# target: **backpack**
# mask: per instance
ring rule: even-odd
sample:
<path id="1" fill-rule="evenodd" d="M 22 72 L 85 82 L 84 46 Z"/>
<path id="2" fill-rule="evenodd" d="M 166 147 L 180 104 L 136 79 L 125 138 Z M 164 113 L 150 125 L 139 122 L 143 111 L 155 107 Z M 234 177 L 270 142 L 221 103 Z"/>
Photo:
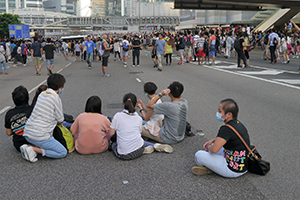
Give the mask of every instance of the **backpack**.
<path id="1" fill-rule="evenodd" d="M 62 126 L 56 126 L 53 131 L 53 137 L 65 147 L 68 152 L 69 153 L 73 152 L 75 148 L 73 135 L 66 127 Z"/>
<path id="2" fill-rule="evenodd" d="M 188 47 L 192 46 L 192 41 L 191 36 L 187 36 L 186 42 L 186 46 L 190 46 Z"/>
<path id="3" fill-rule="evenodd" d="M 275 47 L 276 46 L 278 45 L 278 41 L 275 36 L 273 39 L 273 43 Z"/>
<path id="4" fill-rule="evenodd" d="M 268 44 L 268 38 L 269 34 L 267 34 L 266 36 L 265 34 L 264 40 L 264 44 Z"/>
<path id="5" fill-rule="evenodd" d="M 179 40 L 180 44 L 179 48 L 180 46 L 180 49 L 184 49 L 186 45 L 185 39 L 184 38 L 180 38 Z"/>
<path id="6" fill-rule="evenodd" d="M 102 46 L 104 42 L 103 40 L 100 44 L 99 48 L 99 52 L 100 56 L 103 56 L 105 50 L 102 48 Z"/>
<path id="7" fill-rule="evenodd" d="M 126 44 L 127 43 L 123 42 L 122 47 L 123 51 L 127 52 L 129 48 Z"/>
<path id="8" fill-rule="evenodd" d="M 205 41 L 203 45 L 203 51 L 206 55 L 208 52 L 208 42 L 205 38 Z"/>
<path id="9" fill-rule="evenodd" d="M 24 51 L 24 55 L 29 55 L 29 51 L 27 47 L 28 46 L 25 46 Z"/>
<path id="10" fill-rule="evenodd" d="M 235 39 L 234 42 L 234 48 L 237 52 L 238 51 L 242 50 L 241 46 L 240 39 Z"/>
<path id="11" fill-rule="evenodd" d="M 16 46 L 13 48 L 12 55 L 16 55 L 17 53 L 17 51 L 18 47 Z"/>

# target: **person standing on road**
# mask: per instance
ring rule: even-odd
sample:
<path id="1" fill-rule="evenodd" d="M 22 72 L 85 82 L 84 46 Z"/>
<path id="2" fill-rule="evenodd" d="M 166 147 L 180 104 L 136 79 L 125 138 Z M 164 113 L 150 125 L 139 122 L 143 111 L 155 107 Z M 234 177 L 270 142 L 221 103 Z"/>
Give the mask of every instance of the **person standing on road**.
<path id="1" fill-rule="evenodd" d="M 237 66 L 238 68 L 242 68 L 241 64 L 241 60 L 243 60 L 244 64 L 244 67 L 248 67 L 247 65 L 247 61 L 245 55 L 243 51 L 243 47 L 245 46 L 244 40 L 244 36 L 243 33 L 239 33 L 239 34 L 235 40 L 234 45 L 235 51 L 236 51 L 238 55 Z"/>
<path id="2" fill-rule="evenodd" d="M 188 33 L 185 37 L 184 39 L 186 44 L 185 49 L 186 64 L 187 63 L 189 63 L 191 58 L 191 55 L 193 44 L 194 41 L 190 31 L 188 31 Z"/>
<path id="3" fill-rule="evenodd" d="M 209 38 L 209 44 L 208 44 L 210 52 L 210 56 L 212 57 L 212 63 L 211 61 L 210 65 L 215 65 L 215 59 L 217 48 L 217 39 L 215 35 L 215 31 L 212 30 L 210 31 L 211 35 Z"/>
<path id="4" fill-rule="evenodd" d="M 272 28 L 271 33 L 268 38 L 268 43 L 270 50 L 271 57 L 271 61 L 270 64 L 275 64 L 277 61 L 275 54 L 276 49 L 279 42 L 279 37 L 277 33 L 276 34 L 274 28 L 273 30 Z"/>
<path id="5" fill-rule="evenodd" d="M 103 35 L 102 37 L 103 41 L 101 43 L 102 47 L 101 47 L 104 51 L 102 57 L 102 65 L 103 77 L 108 77 L 111 75 L 107 73 L 106 74 L 106 69 L 108 65 L 108 61 L 110 54 L 110 52 L 113 47 L 110 47 L 110 46 L 107 40 L 107 35 Z"/>
<path id="6" fill-rule="evenodd" d="M 40 42 L 38 42 L 38 38 L 36 36 L 34 39 L 34 43 L 32 44 L 31 51 L 31 56 L 34 61 L 34 63 L 36 70 L 36 75 L 40 75 L 41 68 L 43 63 L 43 57 L 42 59 L 43 50 Z"/>
<path id="7" fill-rule="evenodd" d="M 203 150 L 199 150 L 195 155 L 195 161 L 198 166 L 192 167 L 192 172 L 196 175 L 203 175 L 208 174 L 214 172 L 219 175 L 228 178 L 236 178 L 241 176 L 247 173 L 247 168 L 245 164 L 246 158 L 248 151 L 242 141 L 238 137 L 232 129 L 225 125 L 223 125 L 219 130 L 217 137 L 206 142 L 203 146 Z M 245 127 L 237 118 L 239 109 L 235 101 L 231 99 L 222 100 L 218 108 L 218 112 L 216 113 L 216 117 L 218 121 L 223 122 L 235 128 L 240 135 L 244 139 L 248 146 L 250 146 L 250 141 L 247 129 Z"/>
<path id="8" fill-rule="evenodd" d="M 115 39 L 114 42 L 114 49 L 113 47 L 114 51 L 114 61 L 116 61 L 116 59 L 117 55 L 118 55 L 120 62 L 122 59 L 121 60 L 120 49 L 120 44 L 119 39 Z"/>
<path id="9" fill-rule="evenodd" d="M 0 45 L 0 75 L 1 75 L 3 74 L 2 69 L 2 65 L 3 67 L 6 75 L 7 74 L 8 74 L 6 62 L 6 57 L 5 50 L 3 45 Z"/>
<path id="10" fill-rule="evenodd" d="M 76 41 L 76 43 L 74 47 L 75 47 L 75 53 L 77 62 L 81 61 L 80 60 L 81 48 L 81 43 L 80 45 L 78 41 Z"/>
<path id="11" fill-rule="evenodd" d="M 162 33 L 158 33 L 160 34 L 158 35 L 159 39 L 157 41 L 156 39 L 155 49 L 156 47 L 156 52 L 158 60 L 158 71 L 162 71 L 162 58 L 165 54 L 166 56 L 166 43 L 164 39 L 163 41 L 163 37 Z"/>
<path id="12" fill-rule="evenodd" d="M 233 42 L 231 33 L 228 33 L 228 35 L 226 35 L 225 39 L 224 43 L 225 41 L 225 58 L 230 58 L 231 50 Z"/>
<path id="13" fill-rule="evenodd" d="M 69 53 L 69 47 L 68 49 L 69 46 L 67 42 L 63 41 L 62 44 L 63 53 L 65 58 L 65 60 L 70 60 L 68 59 Z"/>
<path id="14" fill-rule="evenodd" d="M 139 36 L 137 33 L 134 37 L 133 42 L 132 40 L 133 56 L 133 67 L 137 66 L 138 67 L 139 67 L 140 59 L 140 51 L 141 43 L 139 37 Z M 135 56 L 137 59 L 137 65 L 135 65 Z"/>
<path id="15" fill-rule="evenodd" d="M 55 42 L 55 46 L 57 55 L 61 55 L 60 48 L 61 48 L 61 44 L 58 40 Z"/>
<path id="16" fill-rule="evenodd" d="M 51 43 L 51 39 L 49 38 L 47 38 L 47 42 L 45 46 L 43 47 L 43 51 L 45 54 L 46 62 L 48 73 L 48 75 L 51 75 L 52 74 L 52 70 L 54 66 L 54 60 L 55 48 L 53 44 Z"/>
<path id="17" fill-rule="evenodd" d="M 88 64 L 88 68 L 91 69 L 92 67 L 93 54 L 96 54 L 96 50 L 95 52 L 96 47 L 95 43 L 91 40 L 91 36 L 89 35 L 87 36 L 88 40 L 85 44 L 84 48 L 83 53 L 86 52 L 86 61 Z"/>
<path id="18" fill-rule="evenodd" d="M 122 49 L 123 61 L 124 67 L 127 67 L 127 61 L 129 54 L 130 51 L 129 50 L 130 43 L 129 42 L 127 39 L 127 36 L 125 35 L 124 34 L 122 43 L 121 47 L 122 45 Z"/>
<path id="19" fill-rule="evenodd" d="M 175 43 L 173 39 L 171 38 L 167 41 L 166 46 L 166 65 L 170 65 L 172 64 L 172 60 L 173 48 L 175 48 Z"/>
<path id="20" fill-rule="evenodd" d="M 152 39 L 152 43 L 151 54 L 152 59 L 154 63 L 154 64 L 153 68 L 157 68 L 158 66 L 157 59 L 156 48 L 155 44 L 157 40 L 156 36 L 157 38 L 157 36 L 155 33 Z"/>

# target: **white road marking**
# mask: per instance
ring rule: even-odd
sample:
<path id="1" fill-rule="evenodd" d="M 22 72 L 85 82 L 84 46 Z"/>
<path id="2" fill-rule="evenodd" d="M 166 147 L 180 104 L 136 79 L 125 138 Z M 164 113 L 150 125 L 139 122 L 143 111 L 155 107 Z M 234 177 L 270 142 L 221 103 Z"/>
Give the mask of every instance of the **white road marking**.
<path id="1" fill-rule="evenodd" d="M 217 68 L 230 69 L 238 69 L 236 63 L 235 65 L 221 66 L 223 65 L 219 66 L 221 65 L 215 66 Z"/>
<path id="2" fill-rule="evenodd" d="M 34 91 L 36 91 L 39 86 L 45 84 L 46 82 L 46 80 L 45 80 L 33 88 L 29 91 L 29 94 L 33 92 Z"/>
<path id="3" fill-rule="evenodd" d="M 138 78 L 136 78 L 137 82 L 143 82 Z"/>
<path id="4" fill-rule="evenodd" d="M 8 110 L 11 106 L 8 106 L 4 107 L 4 108 L 0 110 L 0 115 Z"/>
<path id="5" fill-rule="evenodd" d="M 275 81 L 282 82 L 290 84 L 293 84 L 300 85 L 300 79 L 272 79 Z"/>
<path id="6" fill-rule="evenodd" d="M 243 74 L 238 72 L 230 71 L 223 69 L 218 68 L 214 66 L 213 67 L 211 66 L 204 65 L 204 67 L 208 68 L 213 69 L 224 72 L 237 75 L 250 78 L 263 81 L 266 82 L 273 83 L 279 85 L 285 86 L 291 88 L 300 90 L 300 87 L 284 83 L 271 80 L 261 78 L 246 74 Z"/>
<path id="7" fill-rule="evenodd" d="M 282 73 L 282 71 L 276 70 L 264 70 L 260 71 L 240 71 L 240 73 L 252 75 L 277 75 Z"/>

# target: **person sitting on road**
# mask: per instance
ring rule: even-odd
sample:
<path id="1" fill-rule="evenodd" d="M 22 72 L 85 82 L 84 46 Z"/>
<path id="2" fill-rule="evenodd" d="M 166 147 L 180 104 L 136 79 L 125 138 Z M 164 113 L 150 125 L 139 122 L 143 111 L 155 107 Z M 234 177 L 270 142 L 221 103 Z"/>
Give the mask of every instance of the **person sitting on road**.
<path id="1" fill-rule="evenodd" d="M 157 143 L 154 145 L 151 143 L 143 140 L 141 136 L 142 128 L 142 118 L 136 113 L 135 108 L 137 101 L 136 95 L 129 93 L 123 97 L 123 101 L 124 107 L 123 111 L 115 114 L 112 121 L 109 132 L 110 136 L 116 135 L 116 141 L 112 145 L 112 149 L 116 157 L 120 159 L 127 160 L 131 160 L 139 157 L 143 154 L 151 153 L 155 150 L 163 152 L 172 153 L 173 151 L 172 147 L 168 145 L 164 145 Z"/>
<path id="2" fill-rule="evenodd" d="M 192 172 L 196 175 L 201 175 L 208 174 L 214 172 L 224 177 L 231 178 L 236 178 L 246 173 L 248 168 L 245 166 L 246 156 L 248 152 L 242 141 L 240 139 L 235 133 L 232 129 L 225 125 L 223 125 L 219 130 L 217 137 L 206 142 L 203 146 L 204 150 L 199 150 L 195 155 L 196 164 L 199 165 L 192 168 Z M 234 100 L 230 99 L 225 99 L 220 102 L 216 116 L 217 120 L 225 123 L 234 127 L 241 136 L 244 139 L 248 146 L 250 146 L 250 141 L 247 129 L 245 127 L 237 118 L 239 109 L 237 104 Z"/>
<path id="3" fill-rule="evenodd" d="M 155 112 L 149 112 L 149 110 L 145 104 L 140 100 L 137 101 L 137 105 L 140 109 L 140 112 L 144 120 L 143 123 L 144 126 L 142 128 L 142 134 L 143 136 L 143 132 L 147 132 L 144 134 L 150 134 L 154 136 L 158 136 L 159 134 L 160 129 L 162 126 L 162 122 L 164 118 L 164 115 L 160 114 L 156 114 Z M 157 86 L 152 82 L 146 82 L 144 86 L 144 92 L 146 96 L 147 97 L 151 100 L 150 101 L 156 96 L 155 93 L 157 89 Z M 162 103 L 161 99 L 160 99 L 156 102 L 157 104 Z"/>
<path id="4" fill-rule="evenodd" d="M 168 89 L 163 90 L 150 101 L 147 106 L 149 108 L 149 112 L 154 112 L 157 114 L 164 114 L 164 123 L 163 127 L 159 130 L 159 135 L 154 136 L 146 132 L 142 132 L 143 136 L 162 143 L 171 144 L 177 143 L 183 140 L 185 135 L 186 124 L 186 120 L 188 108 L 187 100 L 183 99 L 181 95 L 185 87 L 179 82 L 175 81 L 169 85 Z M 171 102 L 165 102 L 157 104 L 158 100 L 165 95 L 169 95 Z"/>
<path id="5" fill-rule="evenodd" d="M 11 109 L 6 113 L 5 118 L 5 122 L 6 134 L 9 136 L 13 135 L 13 144 L 15 148 L 19 151 L 20 151 L 20 147 L 24 144 L 30 144 L 23 136 L 25 125 L 32 112 L 33 107 L 28 104 L 29 99 L 29 95 L 27 90 L 23 85 L 16 87 L 12 93 L 12 98 L 14 102 L 15 106 L 15 108 Z"/>
<path id="6" fill-rule="evenodd" d="M 109 131 L 111 123 L 108 118 L 102 115 L 101 109 L 102 105 L 101 100 L 98 96 L 92 96 L 87 100 L 85 108 L 85 112 L 79 115 L 74 122 L 71 127 L 71 131 L 74 135 L 75 147 L 76 151 L 81 154 L 92 154 L 101 153 L 107 150 L 109 145 L 110 138 Z"/>
<path id="7" fill-rule="evenodd" d="M 47 81 L 48 89 L 40 94 L 34 107 L 32 114 L 28 120 L 25 127 L 23 135 L 28 142 L 34 145 L 34 147 L 25 144 L 20 147 L 22 157 L 27 160 L 31 162 L 35 162 L 38 160 L 36 157 L 38 153 L 51 158 L 63 158 L 67 155 L 67 151 L 65 147 L 53 137 L 53 131 L 56 125 L 61 126 L 64 119 L 62 104 L 61 100 L 58 94 L 62 93 L 66 81 L 63 75 L 54 73 L 48 77 Z"/>

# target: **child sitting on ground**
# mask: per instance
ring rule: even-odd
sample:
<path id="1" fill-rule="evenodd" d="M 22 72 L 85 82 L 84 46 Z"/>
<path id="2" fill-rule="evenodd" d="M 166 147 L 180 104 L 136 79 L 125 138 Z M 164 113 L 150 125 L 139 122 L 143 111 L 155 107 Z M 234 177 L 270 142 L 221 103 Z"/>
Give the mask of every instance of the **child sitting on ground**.
<path id="1" fill-rule="evenodd" d="M 27 160 L 31 162 L 36 162 L 37 158 L 36 157 L 38 153 L 51 158 L 64 158 L 67 154 L 67 150 L 63 145 L 53 138 L 53 130 L 56 125 L 62 126 L 61 125 L 64 119 L 61 99 L 58 94 L 61 94 L 63 90 L 65 82 L 65 78 L 59 74 L 53 74 L 48 77 L 47 81 L 48 89 L 44 91 L 39 95 L 31 116 L 30 117 L 27 122 L 24 131 L 24 136 L 28 142 L 34 145 L 34 147 L 25 144 L 20 147 L 22 157 Z"/>
<path id="2" fill-rule="evenodd" d="M 116 132 L 117 136 L 117 142 L 112 144 L 112 149 L 115 155 L 120 159 L 127 160 L 131 160 L 140 157 L 144 153 L 152 153 L 154 150 L 170 153 L 174 152 L 173 151 L 172 147 L 168 145 L 155 144 L 155 146 L 151 143 L 143 140 L 141 136 L 142 128 L 142 118 L 135 112 L 135 108 L 137 101 L 137 99 L 135 95 L 131 93 L 127 93 L 123 98 L 123 102 L 124 106 L 123 112 L 117 112 L 113 118 L 109 133 L 112 137 Z"/>
<path id="3" fill-rule="evenodd" d="M 83 154 L 88 154 L 101 153 L 107 150 L 111 136 L 109 135 L 109 131 L 111 123 L 108 118 L 102 115 L 101 108 L 101 99 L 97 96 L 93 96 L 88 99 L 86 103 L 85 112 L 79 115 L 74 122 L 71 127 L 71 132 L 73 133 L 75 142 L 75 147 L 78 153 Z"/>
<path id="4" fill-rule="evenodd" d="M 20 147 L 24 144 L 29 144 L 29 143 L 23 136 L 25 125 L 32 112 L 33 107 L 28 104 L 29 99 L 29 95 L 27 89 L 23 86 L 17 86 L 12 93 L 12 98 L 14 102 L 15 106 L 15 108 L 11 109 L 6 113 L 5 118 L 5 122 L 6 134 L 9 136 L 13 135 L 13 144 L 15 148 L 19 151 L 20 151 Z"/>

